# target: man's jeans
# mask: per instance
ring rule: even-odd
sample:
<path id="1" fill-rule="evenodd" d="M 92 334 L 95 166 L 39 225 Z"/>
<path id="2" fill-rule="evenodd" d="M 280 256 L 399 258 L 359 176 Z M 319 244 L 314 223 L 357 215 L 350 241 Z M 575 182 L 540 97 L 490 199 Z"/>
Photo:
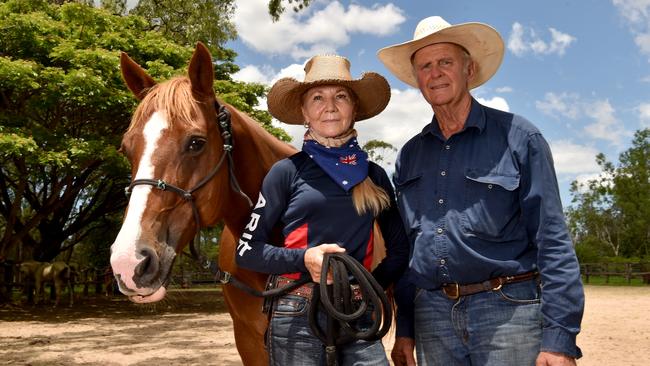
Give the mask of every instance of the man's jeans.
<path id="1" fill-rule="evenodd" d="M 272 317 L 269 325 L 267 343 L 270 361 L 270 365 L 281 366 L 311 366 L 326 365 L 324 346 L 318 338 L 312 334 L 309 324 L 308 313 L 309 301 L 305 298 L 293 295 L 286 295 L 274 301 Z M 389 365 L 384 348 L 381 341 L 370 342 L 358 340 L 347 344 L 337 346 L 338 360 L 338 366 L 364 366 Z M 321 328 L 326 330 L 324 317 L 320 317 Z M 359 328 L 367 330 L 369 326 Z M 370 322 L 369 312 L 367 322 Z"/>
<path id="2" fill-rule="evenodd" d="M 451 300 L 440 290 L 428 290 L 418 289 L 415 299 L 415 331 L 418 365 L 423 366 L 439 365 L 512 366 L 534 365 L 540 349 L 542 332 L 542 320 L 539 288 L 536 279 L 503 286 L 500 290 L 484 292 Z"/>

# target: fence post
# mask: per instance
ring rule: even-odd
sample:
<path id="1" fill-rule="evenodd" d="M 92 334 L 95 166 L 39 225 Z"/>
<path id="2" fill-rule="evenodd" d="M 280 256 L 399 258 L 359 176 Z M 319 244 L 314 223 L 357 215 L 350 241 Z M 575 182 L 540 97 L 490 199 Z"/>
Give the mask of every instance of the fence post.
<path id="1" fill-rule="evenodd" d="M 589 270 L 589 266 L 588 264 L 584 264 L 584 267 L 585 283 L 589 284 L 589 277 L 590 275 Z"/>
<path id="2" fill-rule="evenodd" d="M 605 263 L 605 283 L 609 284 L 609 263 Z"/>
<path id="3" fill-rule="evenodd" d="M 631 282 L 631 278 L 632 264 L 630 263 L 625 263 L 625 274 L 628 286 Z"/>

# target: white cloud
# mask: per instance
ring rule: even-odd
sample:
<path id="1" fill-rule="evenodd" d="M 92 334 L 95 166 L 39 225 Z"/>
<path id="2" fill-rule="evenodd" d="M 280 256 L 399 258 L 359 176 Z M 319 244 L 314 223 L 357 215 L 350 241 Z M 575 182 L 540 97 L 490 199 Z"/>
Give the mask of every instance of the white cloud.
<path id="1" fill-rule="evenodd" d="M 575 144 L 568 140 L 550 141 L 549 143 L 553 156 L 556 170 L 558 174 L 582 174 L 598 172 L 600 169 L 596 163 L 595 158 L 598 152 L 595 148 L 587 146 Z"/>
<path id="2" fill-rule="evenodd" d="M 496 92 L 499 93 L 508 93 L 513 92 L 513 88 L 508 86 L 503 86 L 505 87 L 500 87 L 495 89 Z"/>
<path id="3" fill-rule="evenodd" d="M 630 30 L 634 36 L 634 40 L 643 55 L 650 55 L 650 0 L 613 0 L 614 6 L 618 8 L 620 14 L 625 19 Z"/>
<path id="4" fill-rule="evenodd" d="M 496 96 L 489 99 L 482 98 L 480 97 L 476 97 L 477 101 L 482 104 L 487 106 L 493 108 L 508 112 L 510 111 L 509 106 L 507 102 L 504 98 Z"/>
<path id="5" fill-rule="evenodd" d="M 585 114 L 589 117 L 596 121 L 595 122 L 585 127 L 585 132 L 592 137 L 608 141 L 614 145 L 621 146 L 623 142 L 623 137 L 628 134 L 624 129 L 621 122 L 615 116 L 615 110 L 607 99 L 585 104 Z"/>
<path id="6" fill-rule="evenodd" d="M 618 8 L 621 15 L 625 18 L 632 24 L 636 24 L 646 22 L 649 16 L 650 4 L 650 0 L 613 0 L 613 4 Z"/>
<path id="7" fill-rule="evenodd" d="M 526 29 L 522 24 L 515 22 L 512 26 L 512 31 L 507 42 L 507 46 L 510 51 L 517 56 L 523 56 L 527 53 L 531 52 L 535 54 L 546 55 L 556 54 L 562 56 L 570 45 L 578 39 L 573 36 L 562 32 L 554 28 L 549 27 L 551 39 L 547 41 L 542 40 L 536 33 L 534 29 Z"/>
<path id="8" fill-rule="evenodd" d="M 244 82 L 253 83 L 270 84 L 270 79 L 268 78 L 269 72 L 268 68 L 263 67 L 261 68 L 253 65 L 249 65 L 242 68 L 237 72 L 232 75 L 233 80 Z"/>
<path id="9" fill-rule="evenodd" d="M 262 66 L 248 65 L 243 68 L 238 72 L 232 75 L 233 80 L 245 82 L 255 82 L 264 84 L 270 87 L 276 81 L 282 78 L 289 77 L 299 80 L 303 80 L 305 75 L 304 68 L 304 64 L 291 64 L 277 72 L 270 66 L 266 65 Z"/>
<path id="10" fill-rule="evenodd" d="M 639 118 L 641 122 L 641 127 L 644 128 L 650 128 L 650 103 L 642 103 L 637 107 L 639 114 Z"/>
<path id="11" fill-rule="evenodd" d="M 289 9 L 285 11 L 277 22 L 273 23 L 268 13 L 268 0 L 238 0 L 237 6 L 233 20 L 236 26 L 240 39 L 250 47 L 258 52 L 271 55 L 289 55 L 296 59 L 304 58 L 321 53 L 334 53 L 336 49 L 349 43 L 351 34 L 356 33 L 363 33 L 378 36 L 384 36 L 394 33 L 405 20 L 402 10 L 393 4 L 379 5 L 368 7 L 352 4 L 345 8 L 339 1 L 329 2 L 313 2 L 306 10 L 296 13 Z"/>
<path id="12" fill-rule="evenodd" d="M 535 101 L 536 108 L 543 113 L 557 118 L 557 115 L 569 118 L 573 120 L 577 119 L 580 115 L 579 100 L 580 99 L 578 95 L 574 93 L 568 93 L 564 92 L 560 94 L 556 94 L 552 92 L 546 92 L 544 101 Z"/>
<path id="13" fill-rule="evenodd" d="M 618 147 L 622 146 L 624 137 L 631 135 L 624 127 L 622 122 L 616 118 L 615 110 L 608 100 L 601 100 L 587 101 L 582 99 L 578 94 L 565 92 L 558 94 L 551 92 L 547 92 L 544 100 L 535 102 L 536 108 L 542 112 L 557 119 L 568 118 L 576 121 L 584 118 L 594 121 L 584 126 L 584 132 L 590 137 L 604 140 Z"/>

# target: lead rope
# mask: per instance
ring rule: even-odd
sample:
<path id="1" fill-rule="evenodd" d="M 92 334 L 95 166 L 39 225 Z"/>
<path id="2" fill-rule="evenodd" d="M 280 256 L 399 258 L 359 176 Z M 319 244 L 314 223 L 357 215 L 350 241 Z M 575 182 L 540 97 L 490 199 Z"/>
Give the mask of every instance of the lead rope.
<path id="1" fill-rule="evenodd" d="M 321 273 L 328 273 L 331 266 L 333 281 L 333 285 L 327 285 L 327 276 L 321 276 L 320 282 L 314 285 L 312 299 L 309 310 L 309 322 L 311 330 L 321 341 L 325 345 L 327 366 L 333 366 L 337 364 L 337 346 L 356 340 L 375 341 L 381 339 L 388 331 L 391 325 L 392 317 L 392 309 L 388 299 L 383 289 L 369 272 L 357 261 L 348 255 L 336 253 L 327 253 L 324 257 Z M 361 302 L 356 307 L 352 300 L 354 296 L 351 290 L 350 276 L 356 279 L 363 296 Z M 366 330 L 359 329 L 352 324 L 362 319 L 370 307 L 373 314 L 371 326 Z M 321 307 L 325 308 L 323 312 L 326 316 L 327 329 L 323 332 L 318 321 L 318 314 Z"/>

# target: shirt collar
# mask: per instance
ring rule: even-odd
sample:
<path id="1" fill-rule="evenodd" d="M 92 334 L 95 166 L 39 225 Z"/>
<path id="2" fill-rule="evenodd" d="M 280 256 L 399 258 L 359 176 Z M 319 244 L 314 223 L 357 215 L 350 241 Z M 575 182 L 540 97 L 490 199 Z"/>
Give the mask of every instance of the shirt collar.
<path id="1" fill-rule="evenodd" d="M 486 124 L 484 107 L 477 101 L 472 97 L 471 109 L 464 126 L 462 132 L 469 128 L 477 128 L 481 134 L 484 129 Z M 443 140 L 444 138 L 441 131 L 436 118 L 434 114 L 431 122 L 424 127 L 421 133 L 422 137 L 427 134 L 431 134 Z"/>

